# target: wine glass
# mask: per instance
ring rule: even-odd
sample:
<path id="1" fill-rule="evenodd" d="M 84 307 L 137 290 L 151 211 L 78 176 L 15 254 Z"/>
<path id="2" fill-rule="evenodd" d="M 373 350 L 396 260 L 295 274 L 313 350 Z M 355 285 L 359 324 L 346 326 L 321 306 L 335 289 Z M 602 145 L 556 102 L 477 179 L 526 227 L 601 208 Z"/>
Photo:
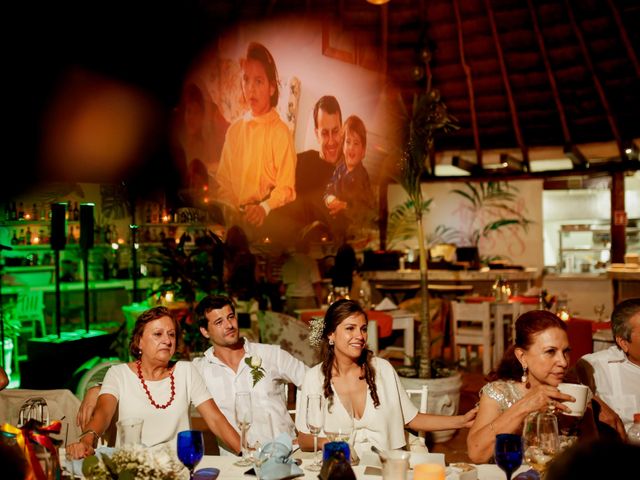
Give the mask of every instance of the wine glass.
<path id="1" fill-rule="evenodd" d="M 512 434 L 497 434 L 495 441 L 495 459 L 496 463 L 506 474 L 507 480 L 511 480 L 511 477 L 514 471 L 522 464 L 523 456 L 522 438 L 520 435 Z"/>
<path id="2" fill-rule="evenodd" d="M 353 431 L 353 419 L 347 410 L 348 416 L 340 415 L 338 411 L 339 406 L 335 400 L 331 406 L 329 402 L 324 402 L 325 406 L 324 413 L 324 424 L 323 428 L 326 438 L 330 441 L 334 441 L 349 442 Z"/>
<path id="3" fill-rule="evenodd" d="M 177 455 L 181 462 L 189 469 L 190 475 L 190 479 L 193 479 L 195 466 L 200 462 L 204 454 L 204 442 L 202 432 L 198 430 L 186 430 L 178 433 L 177 440 Z"/>
<path id="4" fill-rule="evenodd" d="M 533 412 L 527 416 L 525 420 L 522 437 L 523 441 L 524 457 L 527 463 L 543 478 L 548 465 L 554 457 L 559 451 L 559 445 L 558 426 L 557 419 L 553 413 L 549 412 Z"/>
<path id="5" fill-rule="evenodd" d="M 275 452 L 275 442 L 269 442 L 262 446 L 257 440 L 254 444 L 249 447 L 250 451 L 251 451 L 250 455 L 251 461 L 254 466 L 254 470 L 258 480 L 262 477 L 262 465 L 268 461 Z"/>
<path id="6" fill-rule="evenodd" d="M 247 440 L 247 436 L 248 430 L 252 422 L 252 415 L 251 396 L 250 392 L 237 392 L 235 396 L 235 416 L 237 425 L 240 430 L 241 448 L 243 457 L 233 464 L 237 466 L 247 466 L 251 465 L 251 461 L 248 457 Z"/>
<path id="7" fill-rule="evenodd" d="M 312 471 L 320 471 L 322 465 L 317 453 L 318 436 L 323 427 L 323 397 L 319 394 L 308 394 L 306 401 L 306 420 L 307 426 L 314 439 L 314 447 L 313 451 L 314 457 L 314 462 L 306 468 Z"/>

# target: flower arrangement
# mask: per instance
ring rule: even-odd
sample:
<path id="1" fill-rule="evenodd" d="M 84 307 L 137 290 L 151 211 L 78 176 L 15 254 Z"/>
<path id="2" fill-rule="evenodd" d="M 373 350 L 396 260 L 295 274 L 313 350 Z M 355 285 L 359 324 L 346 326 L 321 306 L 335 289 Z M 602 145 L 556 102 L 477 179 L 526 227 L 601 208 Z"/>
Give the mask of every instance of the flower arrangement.
<path id="1" fill-rule="evenodd" d="M 83 462 L 83 474 L 87 479 L 96 480 L 118 480 L 122 479 L 153 480 L 157 479 L 168 480 L 185 479 L 188 475 L 188 471 L 169 447 L 151 449 L 138 445 L 131 445 L 126 448 L 116 449 L 111 457 L 104 454 L 89 456 Z"/>
<path id="2" fill-rule="evenodd" d="M 265 371 L 262 367 L 262 359 L 257 355 L 245 358 L 245 362 L 251 369 L 251 373 L 253 381 L 253 387 L 265 376 Z"/>

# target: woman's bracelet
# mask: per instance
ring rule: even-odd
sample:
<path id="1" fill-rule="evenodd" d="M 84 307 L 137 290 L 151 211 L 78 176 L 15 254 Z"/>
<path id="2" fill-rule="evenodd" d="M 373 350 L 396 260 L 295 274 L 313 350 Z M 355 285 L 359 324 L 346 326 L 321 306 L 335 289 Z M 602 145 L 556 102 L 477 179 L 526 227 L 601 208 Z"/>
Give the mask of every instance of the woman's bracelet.
<path id="1" fill-rule="evenodd" d="M 92 445 L 94 448 L 100 436 L 97 432 L 91 429 L 87 429 L 79 435 L 78 439 L 79 441 L 85 436 L 89 434 L 93 434 L 94 438 L 94 442 L 93 440 Z"/>

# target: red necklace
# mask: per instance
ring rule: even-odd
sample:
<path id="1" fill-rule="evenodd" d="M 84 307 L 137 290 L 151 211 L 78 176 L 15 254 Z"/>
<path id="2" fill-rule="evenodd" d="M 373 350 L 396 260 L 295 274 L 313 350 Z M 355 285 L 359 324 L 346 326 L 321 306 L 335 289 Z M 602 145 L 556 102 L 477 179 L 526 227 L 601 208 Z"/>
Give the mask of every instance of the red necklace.
<path id="1" fill-rule="evenodd" d="M 136 363 L 137 367 L 137 374 L 141 382 L 146 394 L 152 405 L 157 409 L 165 409 L 171 405 L 175 397 L 175 382 L 173 372 L 173 368 L 170 372 L 171 390 L 171 395 L 169 401 L 163 405 L 158 405 L 152 397 L 143 377 L 141 369 L 141 361 L 137 359 Z"/>

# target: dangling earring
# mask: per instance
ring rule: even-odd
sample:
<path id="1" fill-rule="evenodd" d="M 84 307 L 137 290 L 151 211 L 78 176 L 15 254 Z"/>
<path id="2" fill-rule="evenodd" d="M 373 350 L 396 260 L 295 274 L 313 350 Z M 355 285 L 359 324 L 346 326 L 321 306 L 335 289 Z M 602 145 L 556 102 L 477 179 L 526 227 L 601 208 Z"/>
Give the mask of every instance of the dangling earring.
<path id="1" fill-rule="evenodd" d="M 525 365 L 523 368 L 523 373 L 521 377 L 521 382 L 524 383 L 526 388 L 528 389 L 530 388 L 530 384 L 528 381 L 528 369 Z"/>
<path id="2" fill-rule="evenodd" d="M 332 340 L 330 339 L 328 343 L 329 343 L 330 346 L 334 346 L 334 342 L 335 344 L 334 340 Z"/>

